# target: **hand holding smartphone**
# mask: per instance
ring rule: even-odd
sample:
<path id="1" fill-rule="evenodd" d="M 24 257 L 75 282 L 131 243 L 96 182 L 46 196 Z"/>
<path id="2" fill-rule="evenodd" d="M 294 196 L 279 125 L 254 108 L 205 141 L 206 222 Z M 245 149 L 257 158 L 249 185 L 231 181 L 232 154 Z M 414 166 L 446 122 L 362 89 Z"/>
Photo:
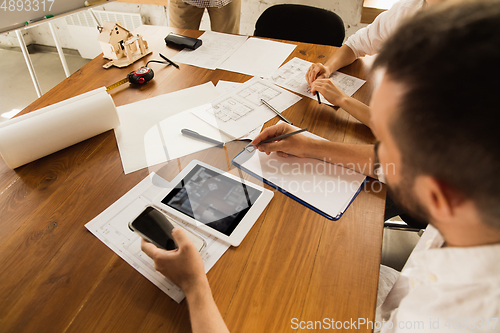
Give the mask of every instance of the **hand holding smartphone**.
<path id="1" fill-rule="evenodd" d="M 152 206 L 147 206 L 136 218 L 129 223 L 129 228 L 133 231 L 139 234 L 142 238 L 158 247 L 169 251 L 177 249 L 178 247 L 172 236 L 172 231 L 174 227 L 183 228 L 169 218 L 162 212 Z M 206 243 L 202 238 L 185 229 L 184 230 L 193 242 L 200 252 L 205 247 Z"/>

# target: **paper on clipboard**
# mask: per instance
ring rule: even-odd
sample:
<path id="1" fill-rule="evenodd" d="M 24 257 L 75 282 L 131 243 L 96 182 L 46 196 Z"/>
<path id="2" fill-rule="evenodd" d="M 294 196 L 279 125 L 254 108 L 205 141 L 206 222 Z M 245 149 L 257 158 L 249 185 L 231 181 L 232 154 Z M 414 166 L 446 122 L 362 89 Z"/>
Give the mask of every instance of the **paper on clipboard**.
<path id="1" fill-rule="evenodd" d="M 331 220 L 339 219 L 362 188 L 366 176 L 344 167 L 316 159 L 292 157 L 283 158 L 274 153 L 269 155 L 255 150 L 253 154 L 245 150 L 233 159 L 233 164 L 277 189 Z M 305 135 L 317 139 L 325 139 L 308 132 L 299 135 Z"/>

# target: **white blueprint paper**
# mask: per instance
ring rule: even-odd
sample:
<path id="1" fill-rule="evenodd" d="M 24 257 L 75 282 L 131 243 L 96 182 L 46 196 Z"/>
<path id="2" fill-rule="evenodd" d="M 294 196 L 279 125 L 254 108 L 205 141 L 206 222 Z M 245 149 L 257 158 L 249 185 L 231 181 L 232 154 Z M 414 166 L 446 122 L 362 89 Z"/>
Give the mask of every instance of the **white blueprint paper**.
<path id="1" fill-rule="evenodd" d="M 165 161 L 174 159 L 216 146 L 215 144 L 183 135 L 180 131 L 185 128 L 196 132 L 202 135 L 225 143 L 234 139 L 222 133 L 216 128 L 208 124 L 193 113 L 196 110 L 210 108 L 211 104 L 207 104 L 199 107 L 181 112 L 166 119 L 161 121 L 158 126 L 151 129 L 147 134 L 159 139 L 153 140 L 157 144 L 159 149 L 163 149 L 165 156 Z"/>
<path id="2" fill-rule="evenodd" d="M 267 155 L 257 150 L 255 153 L 248 155 L 244 152 L 237 156 L 234 161 L 245 169 L 283 189 L 324 213 L 334 218 L 338 218 L 343 214 L 362 185 L 366 176 L 338 165 L 332 164 L 328 161 L 290 156 L 286 158 L 280 157 L 274 153 Z M 309 132 L 300 134 L 320 141 L 325 139 Z M 293 126 L 296 130 L 300 128 Z"/>
<path id="3" fill-rule="evenodd" d="M 120 126 L 115 129 L 116 138 L 125 174 L 150 166 L 158 164 L 180 156 L 173 157 L 173 153 L 169 153 L 165 147 L 176 145 L 175 141 L 167 141 L 160 135 L 159 126 L 160 122 L 181 112 L 207 103 L 219 95 L 213 84 L 209 82 L 201 85 L 147 99 L 116 108 L 120 121 Z M 186 119 L 180 116 L 176 118 L 178 127 L 189 124 L 189 122 L 183 124 L 179 123 Z M 206 145 L 198 150 L 210 147 Z M 185 156 L 190 153 L 186 150 Z"/>
<path id="4" fill-rule="evenodd" d="M 249 38 L 243 45 L 217 68 L 221 69 L 241 73 L 253 76 L 262 77 L 266 78 L 276 71 L 281 64 L 285 61 L 295 48 L 296 45 L 261 39 L 257 38 Z"/>
<path id="5" fill-rule="evenodd" d="M 216 88 L 222 96 L 223 95 L 227 93 L 228 93 L 239 86 L 244 83 L 233 82 L 229 81 L 219 80 L 217 84 L 216 83 Z M 239 140 L 250 140 L 252 141 L 262 130 L 263 124 L 252 131 L 243 136 L 244 137 L 239 138 Z"/>
<path id="6" fill-rule="evenodd" d="M 230 92 L 231 91 L 242 84 L 243 83 L 227 81 L 223 80 L 219 80 L 217 84 L 216 83 L 216 88 L 220 95 L 223 95 Z"/>
<path id="7" fill-rule="evenodd" d="M 352 96 L 366 81 L 337 71 L 331 74 L 330 77 L 341 90 L 345 92 L 348 96 Z"/>
<path id="8" fill-rule="evenodd" d="M 254 77 L 228 93 L 213 100 L 210 105 L 193 110 L 194 114 L 219 130 L 236 139 L 241 137 L 252 131 L 277 115 L 260 101 L 263 99 L 273 106 L 280 113 L 299 101 L 302 98 L 297 95 L 279 87 L 267 80 Z"/>
<path id="9" fill-rule="evenodd" d="M 315 100 L 318 98 L 310 92 L 309 86 L 305 78 L 307 71 L 312 64 L 311 62 L 295 57 L 282 66 L 271 75 L 270 79 L 273 83 Z M 366 81 L 360 79 L 340 72 L 334 72 L 330 77 L 337 85 L 337 86 L 349 96 L 352 96 Z M 322 103 L 333 105 L 329 102 L 320 94 Z"/>
<path id="10" fill-rule="evenodd" d="M 185 296 L 181 289 L 171 282 L 154 268 L 154 263 L 140 248 L 141 237 L 128 228 L 128 223 L 140 214 L 145 207 L 152 204 L 152 200 L 163 190 L 162 183 L 167 181 L 152 173 L 104 211 L 85 225 L 87 229 L 130 265 L 174 300 L 179 303 L 183 300 Z M 182 227 L 189 230 L 205 239 L 207 246 L 201 253 L 205 268 L 205 272 L 209 271 L 230 246 L 211 236 L 206 234 L 189 224 L 181 222 Z"/>
<path id="11" fill-rule="evenodd" d="M 209 31 L 207 31 L 198 38 L 202 40 L 202 45 L 194 51 L 186 48 L 182 50 L 172 58 L 172 61 L 191 65 L 214 70 L 220 65 L 244 43 L 248 37 L 221 33 Z"/>

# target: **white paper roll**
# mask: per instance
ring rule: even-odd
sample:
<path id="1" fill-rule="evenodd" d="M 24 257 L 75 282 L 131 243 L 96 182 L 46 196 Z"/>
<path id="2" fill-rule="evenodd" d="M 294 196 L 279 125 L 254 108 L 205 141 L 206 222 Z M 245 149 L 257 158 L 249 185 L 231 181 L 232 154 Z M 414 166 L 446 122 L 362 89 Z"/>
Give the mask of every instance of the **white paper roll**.
<path id="1" fill-rule="evenodd" d="M 13 169 L 109 130 L 119 126 L 119 120 L 114 102 L 104 87 L 86 93 L 15 118 L 0 124 L 0 153 L 8 166 Z"/>

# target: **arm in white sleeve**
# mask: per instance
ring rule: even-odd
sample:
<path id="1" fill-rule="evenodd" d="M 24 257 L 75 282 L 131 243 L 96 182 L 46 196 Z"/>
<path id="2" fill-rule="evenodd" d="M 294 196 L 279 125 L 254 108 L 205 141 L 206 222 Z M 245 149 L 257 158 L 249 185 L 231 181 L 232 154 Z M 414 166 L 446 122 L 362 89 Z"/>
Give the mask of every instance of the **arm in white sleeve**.
<path id="1" fill-rule="evenodd" d="M 424 0 L 401 0 L 393 5 L 388 11 L 384 12 L 377 16 L 373 23 L 359 30 L 353 35 L 347 39 L 345 43 L 353 52 L 357 58 L 367 55 L 372 55 L 377 53 L 383 43 L 399 25 L 404 19 L 412 15 L 424 5 Z"/>

